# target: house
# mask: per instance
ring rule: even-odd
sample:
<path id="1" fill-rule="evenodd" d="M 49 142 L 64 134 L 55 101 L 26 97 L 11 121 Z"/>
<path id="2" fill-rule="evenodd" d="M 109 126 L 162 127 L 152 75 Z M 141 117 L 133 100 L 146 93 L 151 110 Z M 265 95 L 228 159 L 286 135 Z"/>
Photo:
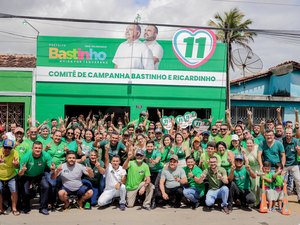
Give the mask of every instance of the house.
<path id="1" fill-rule="evenodd" d="M 269 69 L 268 71 L 253 75 L 247 76 L 230 81 L 231 112 L 233 123 L 240 119 L 247 119 L 246 110 L 248 108 L 252 109 L 254 122 L 259 122 L 262 118 L 269 119 L 276 119 L 276 108 L 281 107 L 282 115 L 284 121 L 295 121 L 295 109 L 300 110 L 300 63 L 293 61 L 288 61 Z"/>

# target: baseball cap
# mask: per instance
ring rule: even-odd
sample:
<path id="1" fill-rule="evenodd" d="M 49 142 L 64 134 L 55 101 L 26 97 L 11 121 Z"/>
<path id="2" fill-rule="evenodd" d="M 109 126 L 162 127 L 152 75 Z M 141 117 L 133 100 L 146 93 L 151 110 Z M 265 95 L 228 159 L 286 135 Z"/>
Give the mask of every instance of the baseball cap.
<path id="1" fill-rule="evenodd" d="M 19 132 L 24 133 L 24 129 L 21 127 L 17 127 L 14 132 L 16 133 Z"/>
<path id="2" fill-rule="evenodd" d="M 3 147 L 13 148 L 14 146 L 14 142 L 12 140 L 8 139 L 6 139 L 3 143 Z"/>
<path id="3" fill-rule="evenodd" d="M 231 140 L 238 141 L 239 139 L 238 135 L 234 134 L 231 136 Z"/>
<path id="4" fill-rule="evenodd" d="M 235 160 L 244 160 L 244 159 L 243 155 L 240 154 L 235 156 Z"/>
<path id="5" fill-rule="evenodd" d="M 244 121 L 241 119 L 240 118 L 237 122 L 237 124 L 244 124 Z"/>
<path id="6" fill-rule="evenodd" d="M 140 114 L 140 116 L 146 116 L 147 115 L 146 111 L 141 111 Z"/>
<path id="7" fill-rule="evenodd" d="M 200 138 L 198 137 L 194 137 L 193 142 L 197 142 L 195 141 L 200 142 Z"/>
<path id="8" fill-rule="evenodd" d="M 144 156 L 144 151 L 145 150 L 139 149 L 136 151 L 136 155 L 139 155 Z"/>
<path id="9" fill-rule="evenodd" d="M 171 154 L 170 160 L 173 159 L 177 161 L 178 161 L 178 156 L 174 154 L 172 156 Z"/>
<path id="10" fill-rule="evenodd" d="M 204 131 L 203 130 L 202 135 L 208 135 L 208 137 L 210 133 L 208 132 L 210 131 Z"/>
<path id="11" fill-rule="evenodd" d="M 163 133 L 161 129 L 157 128 L 156 130 L 155 128 L 155 133 Z"/>
<path id="12" fill-rule="evenodd" d="M 134 130 L 137 131 L 143 132 L 143 128 L 142 127 L 138 127 Z"/>

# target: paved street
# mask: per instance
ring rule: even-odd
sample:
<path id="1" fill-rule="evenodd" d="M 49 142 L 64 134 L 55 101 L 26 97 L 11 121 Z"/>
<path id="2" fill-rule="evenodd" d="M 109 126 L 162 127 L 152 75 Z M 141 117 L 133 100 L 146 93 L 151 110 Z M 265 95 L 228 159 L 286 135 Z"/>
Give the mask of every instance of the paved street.
<path id="1" fill-rule="evenodd" d="M 284 216 L 276 212 L 266 214 L 262 214 L 256 211 L 250 211 L 234 210 L 230 215 L 226 215 L 220 211 L 204 212 L 203 207 L 199 207 L 196 211 L 187 208 L 175 209 L 166 209 L 158 208 L 152 211 L 137 210 L 137 207 L 130 209 L 126 209 L 125 213 L 118 209 L 111 207 L 101 210 L 94 209 L 90 210 L 85 210 L 73 209 L 63 212 L 55 212 L 48 216 L 40 215 L 37 210 L 33 210 L 30 214 L 16 217 L 11 214 L 7 216 L 0 215 L 0 225 L 15 225 L 19 224 L 26 225 L 45 225 L 49 224 L 78 225 L 96 224 L 99 225 L 136 225 L 140 224 L 147 225 L 178 225 L 176 224 L 189 225 L 201 224 L 218 225 L 222 224 L 259 225 L 300 225 L 300 204 L 296 203 L 296 196 L 290 196 L 290 206 L 292 210 L 292 215 L 288 216 Z"/>

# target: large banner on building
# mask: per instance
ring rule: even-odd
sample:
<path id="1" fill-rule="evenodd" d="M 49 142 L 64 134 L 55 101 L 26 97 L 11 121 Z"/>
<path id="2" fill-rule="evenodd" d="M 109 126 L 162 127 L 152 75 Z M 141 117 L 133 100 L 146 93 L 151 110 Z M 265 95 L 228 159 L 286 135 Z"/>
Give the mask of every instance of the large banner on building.
<path id="1" fill-rule="evenodd" d="M 157 31 L 155 26 L 148 26 L 143 33 L 136 25 L 127 25 L 125 33 L 126 39 L 116 38 L 95 38 L 75 37 L 39 36 L 37 46 L 37 81 L 42 82 L 69 82 L 92 83 L 110 83 L 133 84 L 206 86 L 217 87 L 226 87 L 226 46 L 222 43 L 217 43 L 216 38 L 213 32 L 209 30 L 199 29 L 194 30 L 188 29 L 179 29 L 175 32 L 170 40 L 158 40 Z"/>

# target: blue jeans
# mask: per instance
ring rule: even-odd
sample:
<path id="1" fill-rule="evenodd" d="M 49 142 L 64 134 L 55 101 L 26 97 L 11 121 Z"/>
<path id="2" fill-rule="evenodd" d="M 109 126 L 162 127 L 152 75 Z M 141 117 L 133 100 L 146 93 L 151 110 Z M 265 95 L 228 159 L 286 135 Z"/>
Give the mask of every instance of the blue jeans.
<path id="1" fill-rule="evenodd" d="M 227 186 L 222 186 L 221 188 L 214 190 L 209 190 L 206 195 L 206 199 L 205 202 L 207 206 L 211 206 L 215 204 L 216 199 L 222 199 L 222 203 L 221 206 L 223 207 L 228 205 L 228 202 L 229 190 Z"/>
<path id="2" fill-rule="evenodd" d="M 97 185 L 86 179 L 83 179 L 82 181 L 83 185 L 87 186 L 88 188 L 93 190 L 93 194 L 91 198 L 90 197 L 90 202 L 92 206 L 98 205 L 97 204 L 97 202 L 100 195 L 100 187 L 99 189 L 100 184 L 98 185 Z"/>
<path id="3" fill-rule="evenodd" d="M 21 192 L 21 197 L 23 201 L 23 210 L 29 210 L 31 209 L 30 202 L 30 186 L 35 183 L 39 186 L 40 192 L 40 209 L 47 209 L 48 207 L 48 199 L 50 187 L 50 185 L 47 180 L 46 175 L 42 174 L 35 177 L 21 176 L 20 180 Z"/>
<path id="4" fill-rule="evenodd" d="M 194 203 L 198 202 L 201 196 L 200 197 L 200 192 L 195 188 L 193 187 L 189 187 L 191 188 L 184 188 L 183 193 L 185 197 L 189 200 Z"/>

